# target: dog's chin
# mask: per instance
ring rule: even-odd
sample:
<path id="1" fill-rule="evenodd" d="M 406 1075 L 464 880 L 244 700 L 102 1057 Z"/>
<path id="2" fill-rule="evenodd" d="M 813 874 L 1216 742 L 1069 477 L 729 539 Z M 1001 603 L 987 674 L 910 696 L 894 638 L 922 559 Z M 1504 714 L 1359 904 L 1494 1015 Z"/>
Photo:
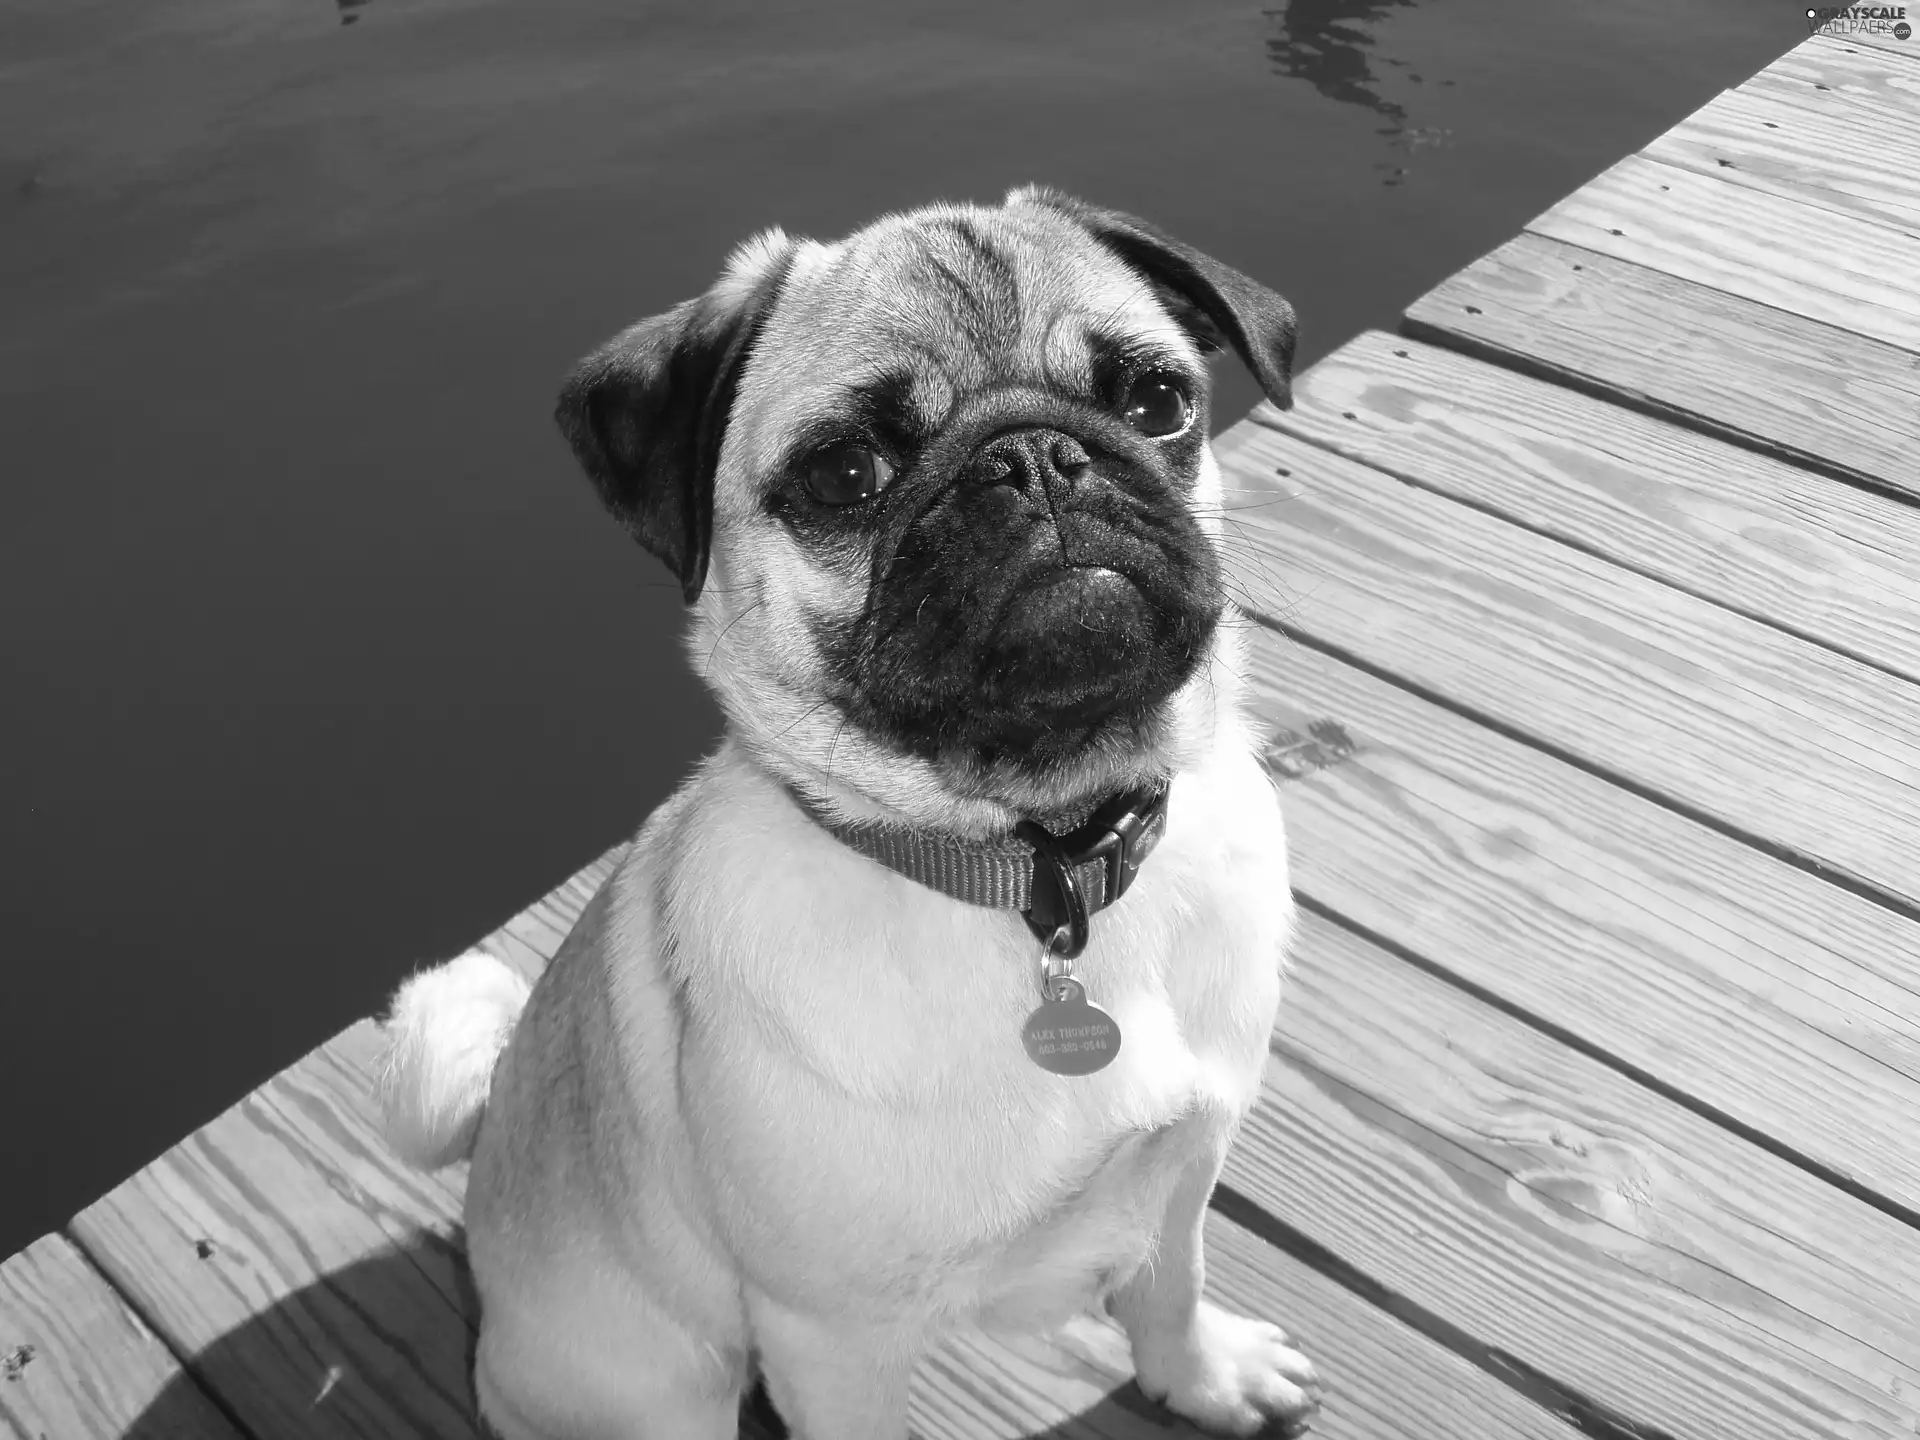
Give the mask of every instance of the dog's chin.
<path id="1" fill-rule="evenodd" d="M 1082 743 L 1108 722 L 1136 722 L 1163 697 L 1151 683 L 1143 687 L 1143 665 L 1152 668 L 1158 618 L 1134 581 L 1109 567 L 1084 566 L 1053 569 L 1024 584 L 1010 599 L 979 655 L 975 708 L 954 717 L 948 741 L 1010 759 Z M 1061 756 L 1043 752 L 1042 761 L 1057 761 Z"/>
<path id="2" fill-rule="evenodd" d="M 1037 567 L 1009 587 L 997 614 L 967 644 L 896 671 L 897 686 L 865 696 L 858 723 L 895 747 L 934 763 L 953 793 L 1029 809 L 1071 808 L 1080 798 L 1143 778 L 1164 750 L 1174 697 L 1190 680 L 1206 655 L 1221 608 L 1203 593 L 1183 593 L 1171 604 L 1163 579 L 1154 597 L 1142 583 L 1116 569 L 1092 565 Z"/>

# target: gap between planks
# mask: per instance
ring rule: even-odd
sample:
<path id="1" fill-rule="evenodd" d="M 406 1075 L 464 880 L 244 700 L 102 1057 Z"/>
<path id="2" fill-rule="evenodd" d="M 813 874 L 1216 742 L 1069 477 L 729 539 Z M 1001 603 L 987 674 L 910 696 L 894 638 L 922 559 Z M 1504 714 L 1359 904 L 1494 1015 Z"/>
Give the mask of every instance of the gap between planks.
<path id="1" fill-rule="evenodd" d="M 1652 418 L 1445 348 L 1369 331 L 1319 362 L 1296 382 L 1292 410 L 1262 406 L 1257 423 L 1315 445 L 1912 682 L 1920 679 L 1920 619 L 1909 603 L 1920 590 L 1920 507 L 1818 476 L 1769 456 L 1732 447 L 1670 421 Z M 1920 451 L 1920 417 L 1911 442 Z"/>
<path id="2" fill-rule="evenodd" d="M 1910 917 L 1920 892 L 1920 709 L 1913 688 L 1879 671 L 1289 436 L 1250 425 L 1217 449 L 1235 495 L 1284 495 L 1284 503 L 1238 510 L 1241 590 L 1275 622 L 1456 709 L 1801 865 L 1816 867 Z M 1276 488 L 1276 469 L 1311 478 Z"/>
<path id="3" fill-rule="evenodd" d="M 1529 223 L 1527 231 L 1618 258 L 1920 354 L 1920 236 L 1656 161 L 1643 154 L 1627 157 Z M 1920 171 L 1920 152 L 1905 157 L 1910 168 Z"/>
<path id="4" fill-rule="evenodd" d="M 1863 105 L 1875 114 L 1907 117 L 1920 107 L 1920 68 L 1874 47 L 1855 46 L 1827 37 L 1814 37 L 1794 48 L 1736 88 L 1755 93 L 1770 93 L 1795 101 L 1819 105 L 1839 102 Z"/>
<path id="5" fill-rule="evenodd" d="M 1920 1120 L 1920 928 L 1874 905 L 1326 655 L 1263 630 L 1252 638 L 1249 675 L 1261 714 L 1279 727 L 1269 763 L 1301 776 L 1284 791 L 1295 888 L 1302 898 L 1660 1091 L 1908 1221 L 1920 1212 L 1920 1158 L 1906 1142 Z M 1341 737 L 1338 750 L 1300 749 L 1316 730 Z"/>
<path id="6" fill-rule="evenodd" d="M 1920 422 L 1920 356 L 1834 327 L 1560 241 L 1524 233 L 1436 287 L 1409 307 L 1401 328 L 1406 334 L 1847 482 L 1907 498 L 1920 495 L 1915 429 Z"/>
<path id="7" fill-rule="evenodd" d="M 1910 179 L 1920 154 L 1920 103 L 1910 115 L 1858 101 L 1839 91 L 1824 95 L 1805 87 L 1789 94 L 1741 87 L 1726 91 L 1651 142 L 1640 153 L 1646 157 L 1753 190 L 1840 213 L 1910 234 L 1920 227 L 1920 192 Z M 1872 131 L 1872 144 L 1861 132 Z"/>
<path id="8" fill-rule="evenodd" d="M 0 1265 L 0 1432 L 30 1440 L 113 1440 L 134 1434 L 141 1440 L 242 1440 L 242 1434 L 182 1367 L 180 1361 L 65 1236 L 45 1235 Z"/>
<path id="9" fill-rule="evenodd" d="M 1920 1235 L 1393 957 L 1312 911 L 1302 918 L 1299 968 L 1276 1036 L 1265 1096 L 1229 1158 L 1224 1182 L 1411 1304 L 1615 1413 L 1669 1435 L 1750 1440 L 1754 1436 L 1908 1436 L 1920 1419 L 1912 1398 L 1920 1359 Z"/>

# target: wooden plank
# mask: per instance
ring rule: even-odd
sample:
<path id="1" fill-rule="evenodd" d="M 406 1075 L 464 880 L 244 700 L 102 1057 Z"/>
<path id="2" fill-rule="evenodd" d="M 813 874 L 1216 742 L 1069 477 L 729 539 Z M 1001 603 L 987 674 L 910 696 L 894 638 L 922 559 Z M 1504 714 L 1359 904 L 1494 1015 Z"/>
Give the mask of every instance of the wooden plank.
<path id="1" fill-rule="evenodd" d="M 1636 156 L 1623 160 L 1527 225 L 1528 230 L 1910 350 L 1920 352 L 1920 237 Z M 1920 170 L 1920 154 L 1902 162 Z"/>
<path id="2" fill-rule="evenodd" d="M 1768 93 L 1735 89 L 1724 93 L 1655 140 L 1640 152 L 1648 158 L 1769 194 L 1910 231 L 1920 227 L 1920 189 L 1912 180 L 1920 161 L 1920 104 L 1911 114 L 1887 113 L 1849 102 L 1810 105 Z"/>
<path id="3" fill-rule="evenodd" d="M 1920 76 L 1920 50 L 1911 39 L 1902 41 L 1888 31 L 1877 29 L 1861 29 L 1842 32 L 1831 37 L 1850 47 L 1860 46 L 1892 57 L 1916 76 Z"/>
<path id="4" fill-rule="evenodd" d="M 1737 88 L 1750 92 L 1776 95 L 1817 108 L 1839 101 L 1863 105 L 1882 115 L 1911 116 L 1920 104 L 1920 76 L 1912 63 L 1876 47 L 1859 46 L 1831 37 L 1815 37 L 1805 42 Z"/>
<path id="5" fill-rule="evenodd" d="M 75 1219 L 74 1232 L 120 1285 L 152 1309 L 163 1332 L 193 1347 L 193 1374 L 256 1434 L 291 1440 L 381 1439 L 393 1435 L 476 1440 L 468 1365 L 478 1318 L 458 1225 L 466 1167 L 427 1177 L 407 1169 L 375 1138 L 372 1076 L 381 1038 L 365 1020 L 284 1073 Z M 768 1440 L 766 1428 L 743 1416 L 743 1440 Z"/>
<path id="6" fill-rule="evenodd" d="M 1281 734 L 1273 753 L 1289 829 L 1295 890 L 1487 994 L 1910 1212 L 1920 1214 L 1920 1022 L 1920 925 L 1333 659 L 1264 631 L 1254 637 L 1249 668 L 1258 713 Z M 1307 752 L 1296 740 L 1331 722 L 1345 738 L 1339 751 Z"/>
<path id="7" fill-rule="evenodd" d="M 1611 1433 L 1750 1440 L 1754 1437 L 1904 1437 L 1920 1432 L 1920 1234 L 1310 913 L 1306 918 L 1262 1101 L 1229 1161 L 1226 1181 L 1401 1296 L 1625 1419 Z"/>
<path id="8" fill-rule="evenodd" d="M 1413 336 L 1432 339 L 1576 386 L 1592 387 L 1631 406 L 1765 448 L 1786 458 L 1920 496 L 1920 356 L 1640 266 L 1538 236 L 1523 235 L 1443 283 L 1408 309 L 1405 328 Z"/>
<path id="9" fill-rule="evenodd" d="M 253 1433 L 278 1437 L 415 1436 L 468 1440 L 472 1433 L 466 1370 L 470 1333 L 462 1318 L 457 1192 L 444 1177 L 419 1176 L 390 1155 L 377 1137 L 370 1079 L 381 1041 L 372 1023 L 363 1021 L 271 1081 L 75 1218 L 71 1233 L 117 1288 L 135 1302 L 208 1390 Z"/>
<path id="10" fill-rule="evenodd" d="M 591 898 L 607 880 L 627 851 L 627 841 L 612 847 L 546 895 L 512 917 L 479 944 L 500 957 L 529 979 L 534 979 L 556 953 Z"/>
<path id="11" fill-rule="evenodd" d="M 1208 1293 L 1227 1307 L 1279 1323 L 1313 1356 L 1327 1388 L 1324 1407 L 1312 1426 L 1315 1440 L 1577 1440 L 1581 1431 L 1436 1343 L 1215 1212 L 1207 1217 Z M 973 1332 L 944 1347 L 915 1376 L 911 1430 L 916 1440 L 1007 1440 L 1044 1435 L 1049 1440 L 1113 1440 L 1200 1435 L 1145 1400 L 1134 1385 L 1125 1337 L 1112 1322 L 1088 1316 L 1056 1336 L 993 1340 Z"/>
<path id="12" fill-rule="evenodd" d="M 1914 680 L 1920 671 L 1920 509 L 1538 380 L 1431 346 L 1375 331 L 1363 335 L 1313 366 L 1296 382 L 1294 409 L 1260 411 L 1261 422 L 1510 520 Z M 1920 456 L 1920 396 L 1916 396 L 1910 447 Z"/>
<path id="13" fill-rule="evenodd" d="M 1278 619 L 1347 655 L 1775 845 L 1828 866 L 1909 905 L 1920 903 L 1920 689 L 1877 670 L 1263 426 L 1242 426 L 1217 447 L 1231 492 L 1248 500 L 1233 516 L 1263 572 L 1285 576 L 1296 598 Z"/>
<path id="14" fill-rule="evenodd" d="M 144 1440 L 238 1440 L 238 1434 L 166 1348 L 63 1236 L 46 1236 L 0 1265 L 0 1434 L 32 1440 L 106 1440 L 134 1433 Z"/>
<path id="15" fill-rule="evenodd" d="M 71 1232 L 97 1265 L 147 1313 L 205 1386 L 255 1433 L 291 1439 L 348 1436 L 471 1437 L 468 1353 L 472 1333 L 471 1300 L 458 1228 L 465 1167 L 426 1177 L 400 1164 L 380 1138 L 371 1073 L 382 1043 L 373 1021 L 362 1021 L 284 1072 L 75 1218 Z M 568 880 L 488 939 L 496 949 L 543 964 L 618 850 Z"/>

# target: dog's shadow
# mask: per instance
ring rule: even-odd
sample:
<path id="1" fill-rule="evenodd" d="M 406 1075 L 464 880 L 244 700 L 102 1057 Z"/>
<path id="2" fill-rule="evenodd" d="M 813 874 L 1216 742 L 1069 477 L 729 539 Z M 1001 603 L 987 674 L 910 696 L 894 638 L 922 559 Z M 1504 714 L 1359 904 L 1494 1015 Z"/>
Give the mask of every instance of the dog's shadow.
<path id="1" fill-rule="evenodd" d="M 473 1416 L 471 1367 L 478 1308 L 458 1240 L 423 1233 L 411 1241 L 340 1269 L 288 1295 L 185 1358 L 189 1378 L 177 1378 L 145 1405 L 124 1435 L 130 1440 L 231 1440 L 238 1435 L 298 1440 L 488 1440 Z M 940 1393 L 951 1397 L 955 1412 L 936 1430 L 916 1424 L 914 1436 L 961 1435 L 987 1440 L 1161 1440 L 1199 1435 L 1147 1399 L 1132 1382 L 1104 1384 L 1098 1371 L 1080 1365 L 1070 1390 L 1056 1392 L 1045 1368 L 1022 1359 L 988 1373 L 963 1359 L 950 1365 Z M 788 1432 L 764 1394 L 757 1388 L 741 1409 L 740 1440 L 784 1440 Z M 1023 1429 L 1014 1415 L 1061 1411 L 1045 1397 L 1068 1392 L 1087 1404 L 1054 1423 Z M 209 1410 L 208 1394 L 229 1423 Z"/>

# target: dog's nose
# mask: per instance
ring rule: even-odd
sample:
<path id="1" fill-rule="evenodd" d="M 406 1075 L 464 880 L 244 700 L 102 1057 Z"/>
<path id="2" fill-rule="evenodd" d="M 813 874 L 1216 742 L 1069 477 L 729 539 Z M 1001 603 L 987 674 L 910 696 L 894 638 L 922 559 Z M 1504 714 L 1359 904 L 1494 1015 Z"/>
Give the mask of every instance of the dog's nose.
<path id="1" fill-rule="evenodd" d="M 1079 440 L 1058 430 L 1037 427 L 1002 433 L 980 449 L 969 471 L 969 477 L 987 485 L 1004 484 L 1028 490 L 1059 484 L 1071 485 L 1092 463 L 1091 457 Z"/>

